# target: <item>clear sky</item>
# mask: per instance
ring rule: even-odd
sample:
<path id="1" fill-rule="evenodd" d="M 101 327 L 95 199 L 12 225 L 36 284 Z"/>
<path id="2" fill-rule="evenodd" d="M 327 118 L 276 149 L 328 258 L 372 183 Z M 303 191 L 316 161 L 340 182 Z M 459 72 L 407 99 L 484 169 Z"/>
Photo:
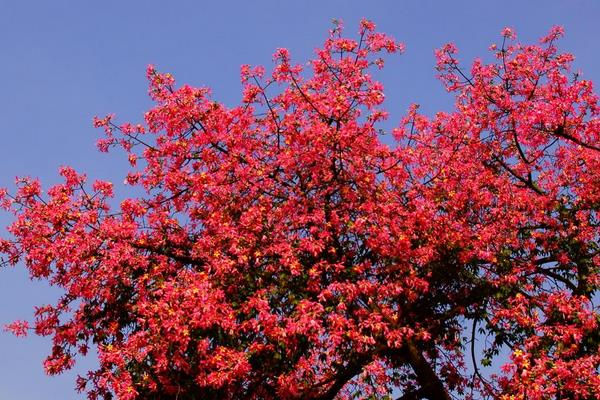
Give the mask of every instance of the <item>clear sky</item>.
<path id="1" fill-rule="evenodd" d="M 0 186 L 12 186 L 16 175 L 39 176 L 46 185 L 57 181 L 56 172 L 59 166 L 68 164 L 94 177 L 122 182 L 126 165 L 117 153 L 108 155 L 96 153 L 94 142 L 100 134 L 91 127 L 92 116 L 115 112 L 120 121 L 139 121 L 149 105 L 144 67 L 150 63 L 175 75 L 178 82 L 212 87 L 216 99 L 233 106 L 239 98 L 239 65 L 244 64 L 270 65 L 274 48 L 287 46 L 295 60 L 305 61 L 325 37 L 333 18 L 343 19 L 349 34 L 353 34 L 361 17 L 373 19 L 380 29 L 406 43 L 406 54 L 388 59 L 385 70 L 377 77 L 384 83 L 391 125 L 399 120 L 410 103 L 417 102 L 428 113 L 452 107 L 451 99 L 435 79 L 433 50 L 451 40 L 460 48 L 460 59 L 469 62 L 474 56 L 486 56 L 488 46 L 499 39 L 499 31 L 506 26 L 513 27 L 522 41 L 532 41 L 545 34 L 553 24 L 564 25 L 567 34 L 560 47 L 576 55 L 576 65 L 586 78 L 600 82 L 600 0 L 447 1 L 375 1 L 327 0 L 187 1 L 128 0 L 82 1 L 49 0 L 0 0 Z M 83 399 L 73 392 L 75 373 L 57 377 L 45 377 L 41 364 L 50 347 L 50 341 L 33 337 L 18 339 L 2 331 L 0 335 L 0 399 Z M 54 301 L 59 292 L 40 282 L 30 282 L 23 267 L 0 270 L 0 324 L 31 316 L 34 305 Z M 93 357 L 80 363 L 75 371 L 81 372 L 94 365 Z M 0 226 L 10 223 L 10 216 L 1 215 Z"/>

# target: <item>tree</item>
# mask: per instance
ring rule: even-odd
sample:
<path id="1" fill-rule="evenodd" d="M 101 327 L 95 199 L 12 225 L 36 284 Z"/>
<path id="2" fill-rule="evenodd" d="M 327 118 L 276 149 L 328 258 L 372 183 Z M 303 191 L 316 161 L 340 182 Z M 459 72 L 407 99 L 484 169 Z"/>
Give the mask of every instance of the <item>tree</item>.
<path id="1" fill-rule="evenodd" d="M 591 83 L 570 72 L 571 55 L 558 52 L 555 42 L 563 30 L 555 28 L 535 46 L 519 45 L 509 28 L 503 32 L 502 46 L 490 48 L 496 62 L 475 61 L 469 73 L 460 68 L 452 44 L 437 51 L 437 71 L 446 88 L 456 96 L 456 109 L 427 118 L 414 105 L 391 135 L 394 145 L 384 144 L 379 127 L 385 119 L 383 87 L 369 75 L 372 67 L 384 67 L 379 52 L 399 53 L 403 46 L 362 20 L 359 40 L 345 38 L 338 24 L 307 69 L 292 62 L 286 49 L 276 50 L 274 70 L 267 76 L 263 68 L 242 67 L 243 100 L 231 109 L 211 99 L 208 88 L 176 87 L 172 76 L 148 67 L 150 94 L 156 105 L 145 114 L 145 125 L 116 124 L 111 116 L 94 121 L 107 135 L 97 143 L 101 151 L 122 146 L 132 166 L 126 181 L 144 193 L 113 206 L 113 184 L 99 180 L 87 187 L 85 175 L 63 167 L 64 182 L 43 193 L 37 179 L 21 178 L 14 196 L 5 195 L 4 205 L 16 214 L 9 238 L 0 243 L 9 263 L 23 261 L 34 278 L 44 279 L 66 292 L 54 305 L 37 308 L 32 329 L 39 335 L 51 336 L 54 344 L 44 368 L 53 375 L 72 367 L 74 355 L 96 346 L 101 367 L 78 380 L 78 388 L 93 398 L 156 398 L 341 399 L 360 398 L 449 399 L 453 397 L 516 399 L 590 399 L 600 397 L 599 312 L 592 302 L 599 288 L 600 126 L 598 100 Z M 478 365 L 504 362 L 501 373 L 487 377 Z M 19 335 L 29 330 L 28 322 L 18 321 L 10 326 Z M 475 339 L 486 339 L 487 347 L 477 355 Z M 502 360 L 501 349 L 510 349 L 510 359 Z M 472 358 L 474 370 L 465 368 L 465 358 Z"/>

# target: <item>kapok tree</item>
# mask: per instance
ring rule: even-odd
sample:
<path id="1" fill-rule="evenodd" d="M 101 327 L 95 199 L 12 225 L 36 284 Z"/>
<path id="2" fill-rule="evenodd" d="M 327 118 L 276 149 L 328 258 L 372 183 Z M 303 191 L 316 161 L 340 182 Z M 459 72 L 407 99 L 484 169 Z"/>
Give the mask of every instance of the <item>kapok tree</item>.
<path id="1" fill-rule="evenodd" d="M 145 114 L 145 125 L 116 124 L 111 116 L 94 121 L 107 135 L 97 143 L 102 152 L 122 146 L 132 166 L 126 181 L 144 193 L 113 206 L 113 184 L 99 180 L 87 186 L 85 176 L 65 167 L 60 171 L 65 181 L 43 193 L 37 180 L 25 178 L 5 204 L 17 216 L 2 247 L 10 263 L 24 262 L 33 278 L 43 279 L 65 290 L 56 304 L 37 308 L 32 328 L 24 321 L 10 325 L 18 334 L 30 329 L 53 340 L 52 354 L 45 361 L 46 372 L 56 375 L 73 366 L 75 355 L 96 346 L 100 368 L 79 379 L 78 387 L 92 398 L 253 399 L 341 399 L 364 398 L 437 399 L 488 397 L 504 399 L 590 399 L 600 397 L 599 313 L 593 302 L 599 286 L 600 128 L 598 101 L 590 82 L 570 73 L 571 55 L 559 53 L 554 42 L 563 32 L 557 27 L 536 46 L 518 45 L 511 30 L 504 30 L 502 46 L 492 46 L 495 63 L 474 62 L 469 73 L 459 67 L 452 44 L 437 52 L 439 76 L 456 98 L 456 110 L 427 119 L 414 106 L 385 144 L 381 137 L 383 87 L 369 75 L 371 67 L 383 67 L 379 52 L 398 53 L 402 46 L 363 20 L 358 41 L 345 38 L 337 25 L 307 68 L 292 63 L 287 50 L 277 49 L 272 74 L 261 68 L 242 67 L 243 100 L 231 109 L 211 99 L 208 88 L 176 87 L 172 76 L 148 67 L 150 95 L 157 105 Z M 495 375 L 483 374 L 481 364 L 505 365 Z M 476 339 L 485 344 L 484 349 L 475 348 Z"/>

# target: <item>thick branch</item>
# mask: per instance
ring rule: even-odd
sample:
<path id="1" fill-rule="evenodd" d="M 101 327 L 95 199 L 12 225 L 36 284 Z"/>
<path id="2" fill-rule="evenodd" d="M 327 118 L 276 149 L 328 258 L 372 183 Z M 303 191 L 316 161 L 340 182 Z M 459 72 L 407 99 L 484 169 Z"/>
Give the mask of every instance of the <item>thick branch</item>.
<path id="1" fill-rule="evenodd" d="M 371 361 L 372 356 L 364 354 L 348 364 L 335 375 L 333 379 L 333 384 L 324 392 L 314 397 L 308 397 L 314 400 L 333 400 L 344 386 L 348 382 L 362 371 L 363 367 Z"/>
<path id="2" fill-rule="evenodd" d="M 420 385 L 425 398 L 432 400 L 452 400 L 446 389 L 434 370 L 425 358 L 422 353 L 410 339 L 406 345 L 405 345 L 409 363 L 416 375 L 417 381 Z"/>
<path id="3" fill-rule="evenodd" d="M 559 137 L 566 139 L 575 143 L 576 144 L 588 149 L 599 151 L 600 151 L 600 147 L 585 143 L 574 136 L 570 134 L 568 134 L 565 130 L 565 126 L 561 125 L 553 131 L 554 134 Z"/>

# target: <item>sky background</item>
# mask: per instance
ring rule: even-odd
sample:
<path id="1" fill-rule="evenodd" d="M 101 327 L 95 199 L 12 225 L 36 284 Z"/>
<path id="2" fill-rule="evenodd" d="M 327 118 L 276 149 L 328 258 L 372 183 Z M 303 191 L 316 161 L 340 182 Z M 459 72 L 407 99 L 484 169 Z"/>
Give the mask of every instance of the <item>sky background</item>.
<path id="1" fill-rule="evenodd" d="M 379 29 L 406 43 L 405 55 L 388 57 L 385 70 L 375 76 L 384 83 L 391 127 L 399 121 L 410 103 L 419 103 L 425 113 L 452 109 L 452 100 L 435 78 L 433 50 L 448 42 L 454 42 L 460 50 L 459 56 L 467 66 L 474 57 L 487 57 L 489 44 L 500 41 L 499 31 L 506 26 L 514 28 L 522 42 L 533 42 L 556 24 L 563 25 L 567 32 L 559 47 L 576 55 L 576 68 L 581 69 L 584 78 L 600 82 L 600 0 L 497 1 L 375 1 L 284 1 L 184 1 L 124 0 L 118 1 L 0 0 L 0 187 L 13 187 L 15 176 L 39 176 L 45 187 L 58 181 L 57 170 L 62 165 L 70 165 L 94 179 L 99 178 L 122 182 L 127 166 L 121 153 L 99 154 L 94 143 L 101 133 L 91 127 L 92 116 L 115 113 L 120 121 L 138 122 L 151 104 L 147 96 L 146 65 L 152 63 L 162 71 L 172 73 L 179 83 L 212 87 L 215 99 L 233 107 L 240 98 L 239 68 L 242 63 L 270 66 L 273 52 L 277 47 L 287 47 L 296 61 L 305 62 L 325 38 L 333 18 L 343 19 L 348 35 L 355 35 L 361 17 L 372 19 Z M 0 399 L 82 399 L 73 391 L 75 375 L 95 366 L 94 357 L 79 362 L 73 373 L 48 378 L 42 370 L 42 361 L 50 349 L 49 340 L 33 337 L 22 339 L 0 331 Z M 60 292 L 41 282 L 30 282 L 23 266 L 0 269 L 0 324 L 31 317 L 34 306 L 55 301 Z M 12 221 L 8 214 L 0 215 L 0 228 Z"/>

